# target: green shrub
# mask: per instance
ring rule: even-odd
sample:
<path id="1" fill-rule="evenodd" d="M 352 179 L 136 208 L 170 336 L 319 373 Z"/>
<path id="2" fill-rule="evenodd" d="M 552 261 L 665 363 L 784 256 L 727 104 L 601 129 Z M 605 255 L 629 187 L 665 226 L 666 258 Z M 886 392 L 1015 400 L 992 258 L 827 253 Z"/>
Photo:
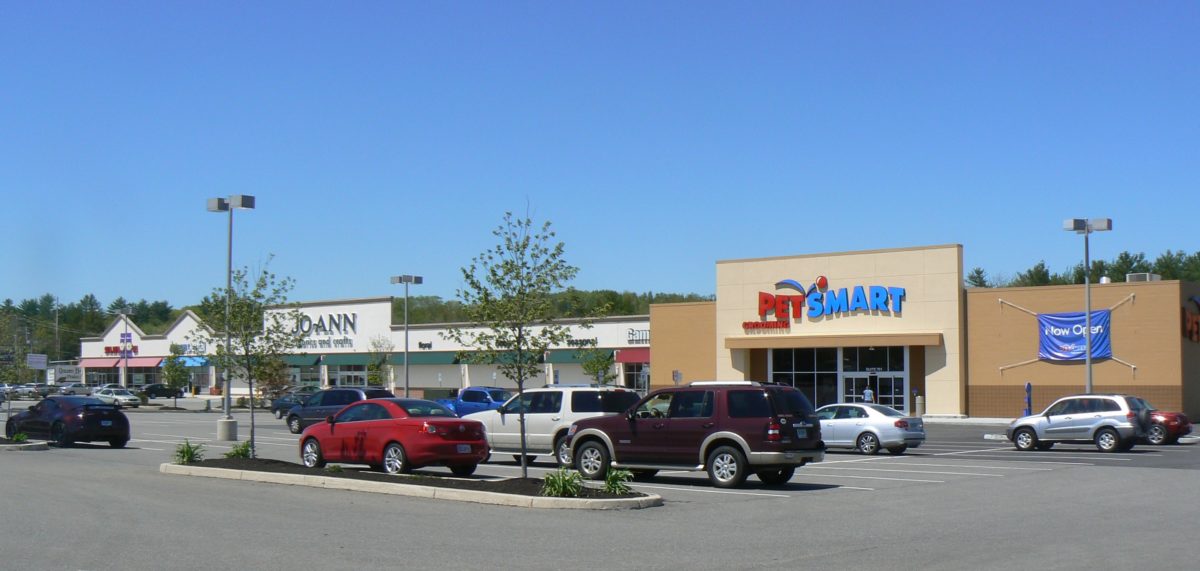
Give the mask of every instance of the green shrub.
<path id="1" fill-rule="evenodd" d="M 248 406 L 246 397 L 238 397 L 235 404 L 235 407 L 240 408 L 245 408 Z"/>
<path id="2" fill-rule="evenodd" d="M 11 441 L 15 443 L 25 443 L 28 439 L 28 434 L 21 432 L 13 435 Z"/>
<path id="3" fill-rule="evenodd" d="M 583 489 L 583 482 L 582 477 L 578 472 L 570 471 L 565 468 L 560 468 L 555 472 L 548 473 L 544 478 L 543 487 L 541 491 L 541 496 L 558 497 L 578 497 Z"/>
<path id="4" fill-rule="evenodd" d="M 632 472 L 622 469 L 609 469 L 606 475 L 604 488 L 607 493 L 615 495 L 621 495 L 631 493 L 631 487 L 626 483 L 632 479 Z"/>
<path id="5" fill-rule="evenodd" d="M 340 473 L 344 472 L 343 466 L 336 464 L 330 464 L 325 469 L 326 471 L 332 473 Z"/>
<path id="6" fill-rule="evenodd" d="M 177 464 L 192 464 L 200 462 L 204 459 L 204 448 L 203 444 L 191 444 L 186 438 L 184 443 L 179 444 L 176 448 L 174 455 L 174 462 Z"/>
<path id="7" fill-rule="evenodd" d="M 250 441 L 245 441 L 233 445 L 229 451 L 224 453 L 224 458 L 251 458 L 251 445 Z"/>

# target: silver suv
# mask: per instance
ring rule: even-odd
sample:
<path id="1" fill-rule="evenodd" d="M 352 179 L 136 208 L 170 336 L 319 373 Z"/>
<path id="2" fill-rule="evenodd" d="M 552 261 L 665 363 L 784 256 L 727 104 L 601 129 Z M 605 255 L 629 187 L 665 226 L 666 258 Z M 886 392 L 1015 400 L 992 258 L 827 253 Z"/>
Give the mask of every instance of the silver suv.
<path id="1" fill-rule="evenodd" d="M 1151 408 L 1144 400 L 1134 396 L 1086 394 L 1063 397 L 1051 404 L 1043 413 L 1019 418 L 1013 421 L 1006 430 L 1007 438 L 1021 451 L 1050 449 L 1055 443 L 1094 443 L 1101 452 L 1125 451 L 1132 448 L 1138 439 L 1145 436 L 1150 420 L 1149 415 Z"/>
<path id="2" fill-rule="evenodd" d="M 534 455 L 552 455 L 560 466 L 570 466 L 571 460 L 567 436 L 568 429 L 576 421 L 594 417 L 615 415 L 623 412 L 640 399 L 637 393 L 620 387 L 602 386 L 548 385 L 543 388 L 526 389 L 521 395 L 514 396 L 498 409 L 468 414 L 463 417 L 483 422 L 486 428 L 486 437 L 493 453 L 508 453 L 521 462 L 521 441 L 519 417 L 522 410 L 525 415 L 527 461 L 531 462 Z"/>

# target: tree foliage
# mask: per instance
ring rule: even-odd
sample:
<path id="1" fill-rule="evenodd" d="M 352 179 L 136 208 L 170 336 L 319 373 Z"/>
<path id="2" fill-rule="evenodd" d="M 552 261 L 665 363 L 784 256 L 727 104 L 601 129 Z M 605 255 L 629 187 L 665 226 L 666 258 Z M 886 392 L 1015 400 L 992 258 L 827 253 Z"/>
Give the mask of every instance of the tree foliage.
<path id="1" fill-rule="evenodd" d="M 562 291 L 579 270 L 564 260 L 565 245 L 556 236 L 547 220 L 539 228 L 529 217 L 517 218 L 509 211 L 493 234 L 500 243 L 476 257 L 461 271 L 465 285 L 457 292 L 470 328 L 453 326 L 445 332 L 446 337 L 475 350 L 460 352 L 460 358 L 471 363 L 492 365 L 517 385 L 519 398 L 523 394 L 526 381 L 537 377 L 542 371 L 541 359 L 549 348 L 566 344 L 570 337 L 568 328 L 554 320 L 560 314 L 554 303 L 554 293 Z M 521 427 L 522 476 L 527 478 L 525 416 L 521 409 L 518 421 Z"/>
<path id="2" fill-rule="evenodd" d="M 378 387 L 383 386 L 387 379 L 387 375 L 388 359 L 395 348 L 393 343 L 387 337 L 381 336 L 376 336 L 371 339 L 369 343 L 369 348 L 367 370 L 367 381 L 369 386 Z"/>
<path id="3" fill-rule="evenodd" d="M 232 278 L 232 288 L 229 292 L 229 316 L 226 320 L 226 288 L 216 288 L 201 301 L 198 312 L 210 329 L 197 329 L 192 341 L 205 344 L 212 352 L 208 358 L 224 372 L 228 380 L 232 377 L 231 372 L 244 378 L 250 391 L 251 415 L 250 439 L 251 455 L 255 455 L 255 428 L 254 409 L 255 381 L 260 382 L 264 394 L 276 393 L 279 387 L 287 383 L 287 370 L 283 357 L 301 346 L 303 335 L 296 327 L 301 315 L 295 304 L 288 303 L 288 293 L 295 287 L 292 278 L 281 278 L 264 268 L 251 277 L 251 271 L 247 268 L 234 271 Z M 230 346 L 227 351 L 225 339 L 228 332 Z"/>
<path id="4" fill-rule="evenodd" d="M 190 374 L 183 360 L 184 352 L 183 348 L 177 344 L 170 344 L 170 355 L 163 361 L 161 377 L 164 384 L 175 391 L 178 391 L 186 387 L 190 378 Z M 177 407 L 177 397 L 173 405 Z"/>
<path id="5" fill-rule="evenodd" d="M 974 267 L 965 279 L 966 287 L 971 288 L 987 288 L 991 286 L 986 273 L 981 267 Z"/>

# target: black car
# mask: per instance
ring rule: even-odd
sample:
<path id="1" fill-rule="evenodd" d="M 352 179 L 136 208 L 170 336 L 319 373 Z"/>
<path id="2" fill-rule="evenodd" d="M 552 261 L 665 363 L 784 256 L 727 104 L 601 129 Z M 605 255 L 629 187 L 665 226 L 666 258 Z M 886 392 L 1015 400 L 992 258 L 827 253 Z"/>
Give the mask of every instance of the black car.
<path id="1" fill-rule="evenodd" d="M 272 400 L 271 406 L 271 410 L 277 419 L 281 419 L 295 406 L 301 403 L 307 398 L 319 390 L 319 388 L 312 386 L 305 386 L 294 388 L 287 391 Z"/>
<path id="2" fill-rule="evenodd" d="M 292 407 L 288 412 L 286 422 L 291 433 L 298 434 L 308 426 L 322 421 L 328 416 L 332 416 L 347 405 L 362 400 L 373 398 L 394 398 L 394 394 L 390 391 L 385 389 L 334 388 L 316 392 L 301 403 Z"/>
<path id="3" fill-rule="evenodd" d="M 6 420 L 5 434 L 10 440 L 15 434 L 24 433 L 30 436 L 42 436 L 61 447 L 71 446 L 75 442 L 107 441 L 113 448 L 123 448 L 130 439 L 130 430 L 127 417 L 115 406 L 91 397 L 52 395 Z"/>
<path id="4" fill-rule="evenodd" d="M 174 389 L 164 384 L 157 383 L 155 384 L 149 384 L 144 386 L 141 392 L 149 398 L 165 397 L 170 398 L 174 397 L 179 398 L 183 397 L 183 392 L 182 388 Z"/>

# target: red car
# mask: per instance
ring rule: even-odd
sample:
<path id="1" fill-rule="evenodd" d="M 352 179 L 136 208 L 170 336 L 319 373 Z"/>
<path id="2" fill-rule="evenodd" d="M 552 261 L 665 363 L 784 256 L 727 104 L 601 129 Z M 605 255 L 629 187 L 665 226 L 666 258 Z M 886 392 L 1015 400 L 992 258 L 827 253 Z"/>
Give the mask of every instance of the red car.
<path id="1" fill-rule="evenodd" d="M 1187 416 L 1180 412 L 1172 412 L 1156 410 L 1150 412 L 1151 425 L 1147 433 L 1147 441 L 1151 444 L 1158 445 L 1176 443 L 1180 437 L 1191 433 L 1192 426 Z"/>
<path id="2" fill-rule="evenodd" d="M 484 425 L 479 421 L 463 419 L 442 405 L 428 400 L 396 398 L 380 398 L 360 401 L 346 406 L 335 415 L 305 429 L 300 438 L 300 454 L 303 464 L 308 467 L 322 467 L 327 462 L 366 464 L 390 474 L 406 473 L 415 468 L 432 465 L 446 465 L 456 476 L 469 476 L 491 453 L 486 441 Z"/>

